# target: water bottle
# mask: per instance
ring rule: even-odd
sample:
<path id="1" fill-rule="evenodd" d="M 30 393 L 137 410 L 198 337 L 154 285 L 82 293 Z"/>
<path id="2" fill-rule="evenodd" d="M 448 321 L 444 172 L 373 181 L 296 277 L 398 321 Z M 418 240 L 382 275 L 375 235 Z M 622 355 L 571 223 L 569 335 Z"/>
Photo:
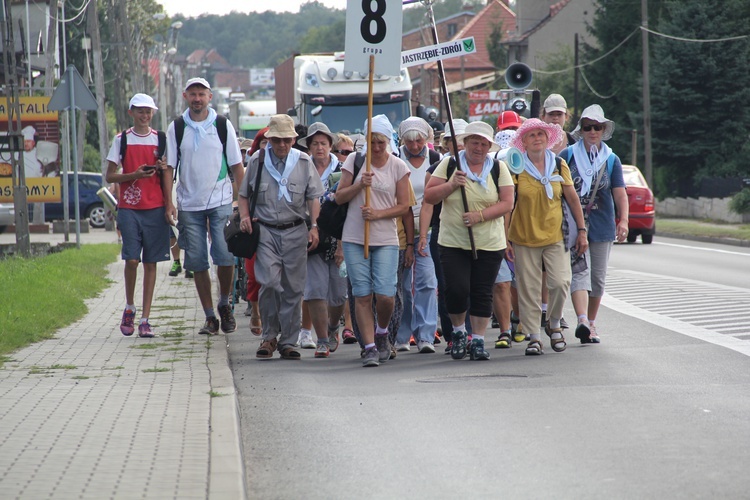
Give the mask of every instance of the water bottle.
<path id="1" fill-rule="evenodd" d="M 343 278 L 345 278 L 349 275 L 347 273 L 346 264 L 344 260 L 339 267 L 339 276 Z"/>

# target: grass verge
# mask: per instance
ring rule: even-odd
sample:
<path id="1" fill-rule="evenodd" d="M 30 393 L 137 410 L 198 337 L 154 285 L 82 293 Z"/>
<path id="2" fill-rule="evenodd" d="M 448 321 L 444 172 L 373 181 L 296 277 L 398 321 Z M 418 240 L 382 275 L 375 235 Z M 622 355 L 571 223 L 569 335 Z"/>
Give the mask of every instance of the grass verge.
<path id="1" fill-rule="evenodd" d="M 109 285 L 106 267 L 117 259 L 120 246 L 113 244 L 93 244 L 82 246 L 81 250 L 69 249 L 43 257 L 27 259 L 16 257 L 0 260 L 0 275 L 2 279 L 2 287 L 6 292 L 0 306 L 0 367 L 3 361 L 2 356 L 34 342 L 51 338 L 55 331 L 72 323 L 84 316 L 87 311 L 84 300 L 94 297 Z"/>
<path id="2" fill-rule="evenodd" d="M 708 237 L 731 238 L 747 241 L 750 241 L 750 225 L 746 225 L 723 223 L 712 221 L 705 221 L 690 219 L 657 219 L 656 225 L 657 229 L 657 236 L 661 233 L 668 233 L 694 237 Z"/>

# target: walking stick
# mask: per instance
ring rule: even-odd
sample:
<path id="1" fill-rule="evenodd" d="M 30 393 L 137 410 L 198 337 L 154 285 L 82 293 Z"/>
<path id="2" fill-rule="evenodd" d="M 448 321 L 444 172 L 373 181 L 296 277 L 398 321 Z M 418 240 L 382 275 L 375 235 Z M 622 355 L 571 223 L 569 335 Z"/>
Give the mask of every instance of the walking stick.
<path id="1" fill-rule="evenodd" d="M 375 56 L 370 54 L 369 59 L 369 68 L 368 103 L 367 130 L 366 171 L 368 174 L 371 170 L 371 149 L 372 127 L 373 101 L 373 91 Z M 370 220 L 364 220 L 364 258 L 369 259 L 369 246 L 370 224 Z M 370 186 L 366 186 L 365 191 L 365 206 L 369 208 L 370 204 L 371 190 Z"/>
<path id="2" fill-rule="evenodd" d="M 456 162 L 457 169 L 459 168 L 458 159 L 458 149 L 456 136 L 452 118 L 452 112 L 450 103 L 442 60 L 437 60 L 439 78 L 446 112 L 448 125 L 451 133 L 451 138 L 454 158 L 451 159 Z M 422 0 L 422 2 L 428 9 L 433 40 L 433 44 L 438 45 L 438 36 L 435 24 L 435 20 L 432 6 L 433 0 Z M 473 260 L 478 259 L 472 227 L 467 227 Z M 461 186 L 460 191 L 463 204 L 464 212 L 469 212 L 469 207 L 465 187 Z"/>

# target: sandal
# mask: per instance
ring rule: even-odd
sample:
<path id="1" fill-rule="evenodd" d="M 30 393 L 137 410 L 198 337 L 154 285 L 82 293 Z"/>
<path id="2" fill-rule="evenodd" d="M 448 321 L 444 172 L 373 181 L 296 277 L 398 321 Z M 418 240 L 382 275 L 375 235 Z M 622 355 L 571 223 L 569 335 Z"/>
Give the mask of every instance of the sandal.
<path id="1" fill-rule="evenodd" d="M 499 336 L 495 344 L 495 349 L 502 349 L 511 348 L 512 346 L 511 336 L 509 332 L 502 332 Z"/>
<path id="2" fill-rule="evenodd" d="M 290 346 L 287 346 L 280 351 L 281 357 L 282 359 L 293 360 L 297 360 L 301 359 L 300 353 Z"/>
<path id="3" fill-rule="evenodd" d="M 522 330 L 521 324 L 519 323 L 516 329 L 513 333 L 513 339 L 516 343 L 520 343 L 529 340 L 526 335 Z"/>
<path id="4" fill-rule="evenodd" d="M 567 346 L 563 335 L 562 334 L 562 328 L 551 328 L 548 322 L 545 326 L 545 332 L 550 339 L 552 349 L 556 352 L 564 352 Z M 552 338 L 552 334 L 560 333 L 560 338 Z"/>
<path id="5" fill-rule="evenodd" d="M 530 341 L 525 350 L 525 355 L 540 355 L 544 354 L 541 342 L 537 340 Z"/>
<path id="6" fill-rule="evenodd" d="M 357 341 L 356 337 L 351 329 L 347 328 L 345 328 L 342 333 L 343 343 L 346 344 L 352 344 L 357 342 Z"/>
<path id="7" fill-rule="evenodd" d="M 251 316 L 250 323 L 250 329 L 251 333 L 255 336 L 260 336 L 262 333 L 262 325 L 259 317 L 253 316 Z"/>
<path id="8" fill-rule="evenodd" d="M 272 358 L 273 353 L 276 349 L 277 345 L 277 339 L 274 339 L 263 341 L 260 346 L 256 352 L 256 357 L 258 358 L 265 359 Z"/>

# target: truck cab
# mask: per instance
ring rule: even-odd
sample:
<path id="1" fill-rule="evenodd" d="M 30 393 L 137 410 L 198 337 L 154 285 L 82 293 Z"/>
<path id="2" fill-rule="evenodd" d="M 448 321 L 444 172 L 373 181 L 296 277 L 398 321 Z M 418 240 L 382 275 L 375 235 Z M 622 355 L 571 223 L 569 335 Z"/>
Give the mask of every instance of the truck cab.
<path id="1" fill-rule="evenodd" d="M 363 125 L 367 118 L 368 102 L 368 74 L 344 71 L 344 52 L 304 55 L 293 56 L 276 69 L 276 91 L 277 107 L 278 111 L 287 110 L 294 117 L 296 122 L 309 125 L 315 122 L 324 122 L 333 132 L 344 131 L 351 133 L 362 133 Z M 405 119 L 410 116 L 411 83 L 408 72 L 402 69 L 397 76 L 374 75 L 373 92 L 373 115 L 383 114 L 387 116 L 395 128 Z"/>

